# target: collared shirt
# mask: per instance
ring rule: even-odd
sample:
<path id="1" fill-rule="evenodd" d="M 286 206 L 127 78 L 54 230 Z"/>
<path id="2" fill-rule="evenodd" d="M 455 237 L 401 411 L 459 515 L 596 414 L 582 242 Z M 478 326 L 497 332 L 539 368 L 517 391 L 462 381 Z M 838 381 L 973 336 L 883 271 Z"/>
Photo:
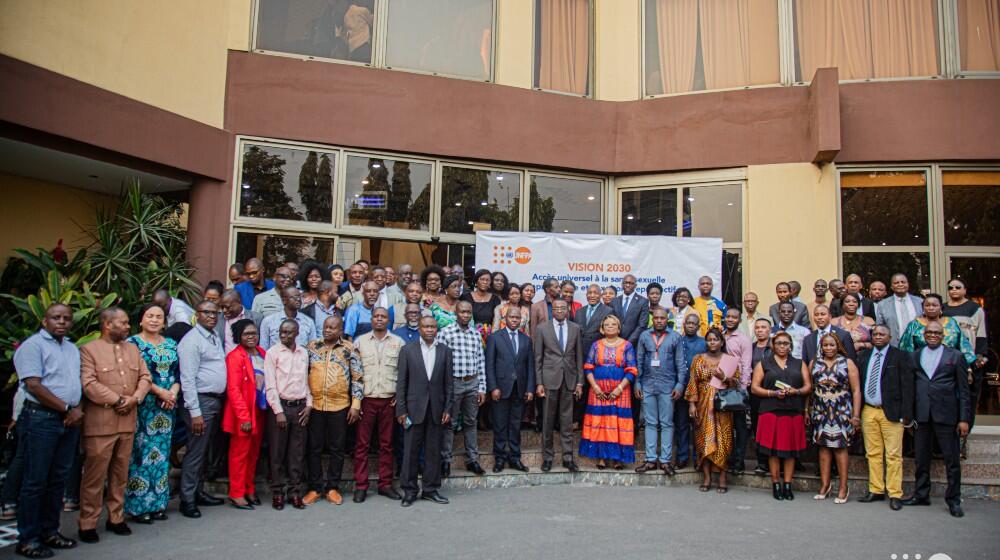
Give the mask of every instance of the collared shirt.
<path id="1" fill-rule="evenodd" d="M 378 398 L 390 398 L 395 395 L 398 372 L 398 358 L 404 344 L 401 338 L 391 333 L 387 332 L 381 340 L 371 331 L 355 339 L 355 344 L 360 355 L 362 364 L 363 386 L 363 397 Z M 359 409 L 361 405 L 360 399 L 356 399 L 352 404 L 353 408 Z"/>
<path id="2" fill-rule="evenodd" d="M 726 353 L 736 358 L 740 365 L 740 381 L 743 388 L 748 388 L 750 384 L 752 375 L 752 366 L 753 354 L 752 343 L 748 337 L 747 337 L 737 329 L 730 332 L 724 332 L 726 347 Z"/>
<path id="3" fill-rule="evenodd" d="M 821 345 L 820 343 L 823 336 L 832 332 L 832 328 L 829 324 L 824 328 L 817 328 L 815 336 L 816 340 L 817 350 L 821 349 Z"/>
<path id="4" fill-rule="evenodd" d="M 342 410 L 350 406 L 353 400 L 359 401 L 363 398 L 362 371 L 361 358 L 353 344 L 349 341 L 342 339 L 331 345 L 320 339 L 309 343 L 306 347 L 310 362 L 308 381 L 314 409 L 318 411 L 333 412 Z"/>
<path id="5" fill-rule="evenodd" d="M 660 334 L 651 329 L 645 331 L 639 336 L 636 346 L 638 373 L 635 384 L 645 393 L 651 395 L 669 394 L 674 389 L 683 395 L 688 378 L 687 362 L 684 351 L 684 344 L 681 336 L 669 328 Z"/>
<path id="6" fill-rule="evenodd" d="M 256 296 L 274 287 L 274 281 L 265 279 L 262 290 L 247 280 L 235 284 L 234 288 L 240 295 L 242 305 L 246 308 L 254 309 L 253 304 Z"/>
<path id="7" fill-rule="evenodd" d="M 281 399 L 288 400 L 306 399 L 306 406 L 312 407 L 312 396 L 309 386 L 309 359 L 308 354 L 304 347 L 297 345 L 293 351 L 283 344 L 278 344 L 266 352 L 264 361 L 265 389 L 268 403 L 276 415 L 282 413 Z"/>
<path id="8" fill-rule="evenodd" d="M 486 393 L 485 364 L 485 357 L 483 347 L 482 338 L 478 332 L 469 325 L 464 329 L 454 322 L 438 332 L 437 341 L 447 346 L 452 350 L 453 358 L 453 377 L 479 376 L 479 393 Z"/>
<path id="9" fill-rule="evenodd" d="M 560 349 L 564 351 L 567 343 L 568 330 L 567 325 L 568 318 L 560 322 L 553 320 L 552 322 L 557 342 L 560 344 Z"/>
<path id="10" fill-rule="evenodd" d="M 341 293 L 337 303 L 338 307 L 346 311 L 352 305 L 363 302 L 363 289 L 359 286 L 356 290 L 351 286 L 349 280 L 341 285 L 342 292 Z"/>
<path id="11" fill-rule="evenodd" d="M 374 307 L 370 308 L 359 302 L 349 307 L 345 313 L 344 318 L 344 331 L 345 335 L 355 339 L 371 331 L 372 330 L 371 321 L 372 314 Z M 392 308 L 388 308 L 389 319 L 388 324 L 391 325 L 394 319 L 394 313 Z"/>
<path id="12" fill-rule="evenodd" d="M 428 344 L 422 340 L 417 344 L 419 344 L 422 354 L 423 361 L 425 368 L 428 380 L 431 379 L 436 358 L 436 348 L 438 341 L 436 340 Z"/>
<path id="13" fill-rule="evenodd" d="M 322 336 L 323 328 L 326 319 L 331 316 L 341 316 L 341 312 L 336 305 L 325 306 L 321 301 L 317 300 L 313 308 L 314 312 L 314 323 L 315 333 L 317 337 Z"/>
<path id="14" fill-rule="evenodd" d="M 420 339 L 419 328 L 409 326 L 404 324 L 404 325 L 391 331 L 393 334 L 403 339 L 404 343 L 409 343 Z"/>
<path id="15" fill-rule="evenodd" d="M 80 353 L 74 343 L 67 337 L 63 337 L 61 341 L 57 341 L 48 331 L 41 329 L 20 344 L 14 354 L 14 366 L 27 400 L 36 403 L 40 402 L 24 386 L 24 380 L 33 377 L 40 378 L 41 385 L 66 404 L 75 407 L 80 403 L 82 392 L 80 369 Z"/>
<path id="16" fill-rule="evenodd" d="M 181 299 L 175 297 L 171 298 L 170 307 L 166 320 L 166 326 L 168 327 L 176 323 L 192 324 L 195 313 L 191 307 Z"/>
<path id="17" fill-rule="evenodd" d="M 755 310 L 752 317 L 748 316 L 744 311 L 741 315 L 741 321 L 737 329 L 750 339 L 752 342 L 755 338 L 753 330 L 757 320 L 760 319 L 768 319 L 770 323 L 770 317 Z"/>
<path id="18" fill-rule="evenodd" d="M 935 371 L 939 364 L 943 354 L 944 345 L 939 345 L 938 347 L 933 349 L 928 346 L 924 347 L 921 351 L 920 358 L 920 365 L 930 380 L 933 378 Z"/>
<path id="19" fill-rule="evenodd" d="M 791 355 L 797 359 L 801 359 L 802 353 L 803 341 L 810 333 L 809 329 L 802 326 L 794 322 L 786 327 L 779 323 L 772 328 L 772 335 L 783 331 L 788 333 L 792 339 L 792 346 Z"/>
<path id="20" fill-rule="evenodd" d="M 900 298 L 894 294 L 893 297 L 895 309 L 900 329 L 905 329 L 909 322 L 916 318 L 917 314 L 912 302 L 908 294 Z"/>
<path id="21" fill-rule="evenodd" d="M 275 286 L 274 288 L 261 293 L 254 298 L 251 309 L 255 312 L 265 318 L 273 314 L 279 313 L 284 309 L 284 305 L 281 299 L 279 287 Z"/>
<path id="22" fill-rule="evenodd" d="M 875 406 L 882 406 L 881 382 L 882 374 L 884 370 L 886 357 L 888 346 L 881 349 L 874 347 L 871 352 L 866 379 L 865 386 L 861 387 L 865 402 L 870 405 Z M 875 392 L 869 396 L 868 386 L 872 384 L 874 379 Z M 874 368 L 876 362 L 879 362 L 879 368 L 876 372 Z"/>
<path id="23" fill-rule="evenodd" d="M 227 378 L 227 370 L 225 362 L 225 355 L 222 343 L 215 334 L 198 324 L 183 337 L 177 347 L 180 373 L 180 380 L 184 398 L 184 404 L 192 417 L 200 417 L 201 413 L 198 397 L 198 393 L 209 393 L 220 394 L 226 392 Z"/>
<path id="24" fill-rule="evenodd" d="M 262 320 L 259 328 L 260 332 L 260 346 L 269 351 L 272 347 L 280 345 L 280 326 L 288 318 L 283 311 L 282 313 L 269 315 Z M 296 344 L 302 346 L 317 338 L 313 320 L 301 312 L 297 311 L 294 320 L 298 323 L 299 329 L 296 338 Z"/>
<path id="25" fill-rule="evenodd" d="M 232 327 L 233 324 L 241 320 L 248 318 L 246 315 L 246 309 L 244 308 L 236 317 L 229 319 L 224 316 L 220 318 L 226 322 L 223 330 L 224 346 L 224 350 L 226 354 L 232 351 L 238 345 L 236 341 L 233 340 Z"/>
<path id="26" fill-rule="evenodd" d="M 707 347 L 703 338 L 697 335 L 691 336 L 681 336 L 684 348 L 685 364 L 685 369 L 690 373 L 691 365 L 695 356 L 699 354 L 707 352 Z"/>
<path id="27" fill-rule="evenodd" d="M 514 352 L 515 357 L 518 354 L 520 347 L 518 343 L 519 338 L 518 335 L 518 331 L 505 328 L 506 333 L 512 345 Z"/>
<path id="28" fill-rule="evenodd" d="M 376 308 L 377 307 L 389 308 L 389 297 L 387 292 L 387 288 L 383 288 L 379 293 L 378 298 L 375 304 Z"/>

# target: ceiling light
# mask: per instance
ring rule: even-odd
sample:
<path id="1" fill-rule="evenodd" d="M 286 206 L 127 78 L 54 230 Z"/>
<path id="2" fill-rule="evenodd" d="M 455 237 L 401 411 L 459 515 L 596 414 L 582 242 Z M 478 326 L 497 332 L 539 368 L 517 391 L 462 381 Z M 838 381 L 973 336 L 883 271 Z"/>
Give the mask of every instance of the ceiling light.
<path id="1" fill-rule="evenodd" d="M 497 180 L 500 181 L 502 181 L 504 178 L 503 174 L 498 174 L 497 176 Z"/>
<path id="2" fill-rule="evenodd" d="M 568 229 L 564 229 L 563 232 L 564 233 L 569 233 L 569 230 Z"/>
<path id="3" fill-rule="evenodd" d="M 634 216 L 632 214 L 628 214 L 626 218 L 628 220 L 634 220 Z"/>
<path id="4" fill-rule="evenodd" d="M 488 204 L 488 202 L 484 200 L 485 201 L 481 201 L 480 205 L 483 206 L 487 206 Z"/>
<path id="5" fill-rule="evenodd" d="M 657 219 L 657 223 L 662 223 L 662 219 Z"/>
<path id="6" fill-rule="evenodd" d="M 687 201 L 692 202 L 695 200 L 694 197 L 688 197 Z"/>
<path id="7" fill-rule="evenodd" d="M 382 167 L 380 163 L 373 163 L 372 166 L 372 168 L 376 169 L 380 169 Z"/>
<path id="8" fill-rule="evenodd" d="M 468 221 L 468 225 L 472 225 L 475 223 L 472 221 Z"/>
<path id="9" fill-rule="evenodd" d="M 360 197 L 360 193 L 356 193 L 354 196 L 356 197 L 354 198 L 358 198 Z"/>
<path id="10" fill-rule="evenodd" d="M 247 183 L 243 183 L 245 184 L 242 184 L 242 188 L 245 189 L 250 189 L 251 187 L 251 185 Z"/>
<path id="11" fill-rule="evenodd" d="M 367 179 L 365 179 L 361 181 L 362 186 L 363 185 L 367 185 L 369 184 L 369 180 Z"/>
<path id="12" fill-rule="evenodd" d="M 456 202 L 453 204 L 457 207 L 463 206 L 462 205 L 462 203 L 460 202 Z"/>
<path id="13" fill-rule="evenodd" d="M 886 242 L 882 242 L 881 244 L 882 246 L 886 246 L 887 244 Z"/>
<path id="14" fill-rule="evenodd" d="M 734 204 L 733 202 L 729 202 L 728 204 L 727 202 L 727 206 L 733 206 Z"/>
<path id="15" fill-rule="evenodd" d="M 587 200 L 591 201 L 595 200 L 596 197 L 593 195 L 591 195 L 587 197 Z"/>

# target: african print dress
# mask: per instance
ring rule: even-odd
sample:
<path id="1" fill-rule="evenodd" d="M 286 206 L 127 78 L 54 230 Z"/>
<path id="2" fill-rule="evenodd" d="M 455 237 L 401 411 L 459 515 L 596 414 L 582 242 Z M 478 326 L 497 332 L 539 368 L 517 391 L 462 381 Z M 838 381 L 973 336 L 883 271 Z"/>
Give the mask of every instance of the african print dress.
<path id="1" fill-rule="evenodd" d="M 812 428 L 812 442 L 818 446 L 830 448 L 848 448 L 855 431 L 851 423 L 853 408 L 852 394 L 848 373 L 848 358 L 839 355 L 833 365 L 829 367 L 821 357 L 816 359 L 811 373 L 814 387 L 809 414 Z"/>
<path id="2" fill-rule="evenodd" d="M 944 333 L 941 345 L 959 350 L 963 355 L 969 365 L 974 364 L 976 357 L 972 342 L 963 334 L 960 324 L 953 317 L 942 317 L 937 320 L 942 326 Z M 924 333 L 928 321 L 924 316 L 911 321 L 907 326 L 899 341 L 898 349 L 910 352 L 914 352 L 921 349 L 925 346 Z"/>
<path id="3" fill-rule="evenodd" d="M 137 422 L 127 484 L 124 509 L 129 515 L 140 515 L 165 510 L 169 499 L 169 456 L 175 415 L 174 411 L 161 408 L 158 400 L 151 390 L 137 408 Z M 150 373 L 154 385 L 169 390 L 171 386 L 179 381 L 177 346 L 174 340 L 167 338 L 159 345 L 149 344 L 136 335 L 127 340 L 137 345 Z"/>
<path id="4" fill-rule="evenodd" d="M 626 378 L 629 382 L 616 400 L 599 400 L 593 391 L 589 392 L 580 445 L 580 456 L 631 463 L 635 461 L 634 444 L 634 429 L 632 411 L 632 388 L 637 373 L 636 354 L 632 345 L 626 339 L 613 346 L 600 339 L 591 346 L 584 365 L 584 372 L 592 374 L 601 392 L 610 393 Z"/>
<path id="5" fill-rule="evenodd" d="M 704 356 L 699 354 L 691 362 L 691 375 L 684 397 L 687 402 L 696 404 L 698 417 L 694 430 L 695 450 L 698 458 L 697 467 L 701 468 L 703 461 L 707 460 L 720 469 L 726 469 L 727 460 L 733 448 L 733 428 L 732 413 L 716 411 L 714 401 L 717 389 L 711 385 L 713 371 L 719 366 L 712 367 Z M 739 379 L 738 374 L 732 378 Z"/>
<path id="6" fill-rule="evenodd" d="M 443 308 L 439 303 L 436 302 L 431 304 L 428 308 L 435 320 L 437 321 L 439 330 L 444 328 L 449 325 L 456 322 L 457 318 L 455 310 L 449 311 Z"/>

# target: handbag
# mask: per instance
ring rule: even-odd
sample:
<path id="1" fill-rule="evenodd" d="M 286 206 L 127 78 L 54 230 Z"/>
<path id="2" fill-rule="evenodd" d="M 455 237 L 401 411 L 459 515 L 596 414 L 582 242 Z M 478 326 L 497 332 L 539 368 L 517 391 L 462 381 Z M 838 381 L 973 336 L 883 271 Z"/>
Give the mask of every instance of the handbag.
<path id="1" fill-rule="evenodd" d="M 749 396 L 746 390 L 742 388 L 729 388 L 716 391 L 714 399 L 714 410 L 721 412 L 737 412 L 746 411 L 749 407 Z"/>

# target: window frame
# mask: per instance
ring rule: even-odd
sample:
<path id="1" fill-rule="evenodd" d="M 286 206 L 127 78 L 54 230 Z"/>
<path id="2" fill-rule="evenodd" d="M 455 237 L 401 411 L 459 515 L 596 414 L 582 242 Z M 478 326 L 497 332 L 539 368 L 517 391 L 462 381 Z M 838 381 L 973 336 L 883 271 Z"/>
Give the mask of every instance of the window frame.
<path id="1" fill-rule="evenodd" d="M 455 160 L 439 159 L 436 171 L 435 181 L 438 186 L 437 191 L 438 195 L 437 206 L 438 210 L 434 213 L 433 218 L 435 222 L 435 235 L 440 238 L 442 243 L 463 244 L 475 243 L 475 232 L 469 234 L 450 232 L 446 232 L 441 229 L 441 215 L 442 211 L 441 200 L 444 194 L 443 189 L 443 172 L 445 167 L 479 170 L 515 175 L 519 176 L 519 201 L 525 201 L 527 171 L 523 168 L 509 167 L 501 165 L 493 166 L 463 162 Z M 524 204 L 520 204 L 519 211 L 517 232 L 524 232 L 526 227 L 523 210 Z"/>
<path id="2" fill-rule="evenodd" d="M 239 233 L 271 235 L 272 236 L 299 237 L 317 237 L 333 241 L 335 253 L 339 251 L 339 244 L 341 235 L 334 233 L 316 233 L 304 231 L 291 231 L 261 226 L 230 224 L 229 230 L 228 259 L 230 263 L 235 262 L 237 249 L 237 238 Z M 265 275 L 269 271 L 264 271 Z"/>
<path id="3" fill-rule="evenodd" d="M 596 99 L 595 93 L 596 81 L 595 77 L 596 69 L 596 57 L 597 53 L 596 46 L 597 23 L 596 12 L 596 0 L 588 0 L 588 30 L 589 34 L 588 47 L 588 81 L 586 94 L 575 93 L 537 87 L 538 77 L 535 63 L 539 39 L 536 33 L 539 15 L 536 10 L 539 0 L 532 0 L 531 7 L 532 18 L 531 22 L 532 26 L 530 57 L 530 62 L 532 66 L 532 84 L 531 89 L 536 91 L 583 98 Z"/>
<path id="4" fill-rule="evenodd" d="M 960 42 L 961 38 L 961 31 L 959 27 L 958 4 L 959 0 L 938 0 L 943 5 L 942 12 L 946 19 L 943 32 L 947 35 L 947 40 L 941 49 L 947 57 L 948 67 L 947 78 L 962 79 L 1000 79 L 1000 71 L 964 71 L 962 67 Z"/>
<path id="5" fill-rule="evenodd" d="M 524 191 L 529 203 L 521 206 L 521 231 L 527 233 L 541 233 L 564 234 L 564 232 L 531 232 L 530 227 L 530 200 L 531 176 L 540 176 L 555 179 L 562 179 L 592 181 L 600 183 L 598 190 L 598 196 L 600 196 L 600 204 L 599 217 L 601 224 L 597 233 L 602 234 L 606 233 L 608 224 L 605 215 L 608 202 L 605 190 L 608 181 L 606 177 L 601 177 L 575 173 L 559 172 L 534 168 L 525 168 Z"/>
<path id="6" fill-rule="evenodd" d="M 343 159 L 342 171 L 339 175 L 340 195 L 335 201 L 335 211 L 339 220 L 336 224 L 338 229 L 348 235 L 353 235 L 361 237 L 386 237 L 388 232 L 394 232 L 400 240 L 421 241 L 429 238 L 432 233 L 432 225 L 436 196 L 439 203 L 439 197 L 435 193 L 440 187 L 439 183 L 435 181 L 435 160 L 397 154 L 390 152 L 364 150 L 342 149 Z M 428 224 L 427 230 L 419 230 L 395 228 L 351 225 L 347 223 L 345 212 L 347 199 L 347 161 L 349 157 L 360 157 L 388 159 L 410 163 L 430 165 L 430 193 Z"/>

